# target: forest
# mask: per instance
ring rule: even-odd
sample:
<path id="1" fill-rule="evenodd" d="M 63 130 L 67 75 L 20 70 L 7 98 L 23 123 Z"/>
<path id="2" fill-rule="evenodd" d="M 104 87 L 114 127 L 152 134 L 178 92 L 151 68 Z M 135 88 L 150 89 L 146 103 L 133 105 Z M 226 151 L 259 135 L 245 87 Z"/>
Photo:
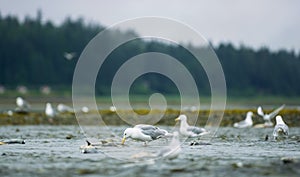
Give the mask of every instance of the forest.
<path id="1" fill-rule="evenodd" d="M 19 85 L 23 85 L 34 89 L 46 85 L 54 89 L 70 90 L 72 84 L 73 74 L 78 58 L 80 54 L 91 39 L 106 27 L 97 24 L 87 23 L 82 19 L 73 20 L 67 17 L 61 25 L 55 25 L 50 21 L 42 21 L 42 12 L 38 12 L 36 17 L 27 17 L 22 21 L 13 16 L 0 16 L 0 85 L 10 88 L 14 88 Z M 220 61 L 223 68 L 227 86 L 227 94 L 235 96 L 268 95 L 291 96 L 300 96 L 300 56 L 293 51 L 284 49 L 272 51 L 267 47 L 263 47 L 256 49 L 243 45 L 237 47 L 230 43 L 223 43 L 213 47 Z M 159 52 L 167 54 L 174 57 L 184 64 L 193 75 L 198 87 L 200 93 L 205 95 L 210 93 L 210 87 L 205 73 L 193 57 L 183 46 L 177 45 L 172 45 L 158 41 L 148 41 L 137 39 L 125 44 L 119 47 L 110 54 L 98 74 L 96 85 L 96 93 L 99 95 L 106 95 L 110 94 L 111 83 L 115 73 L 122 64 L 132 57 L 145 52 Z M 146 94 L 154 92 L 158 92 L 170 94 L 177 94 L 178 91 L 172 81 L 161 75 L 152 73 L 144 75 L 138 78 L 132 87 L 132 92 L 136 94 Z M 138 35 L 131 31 L 118 31 L 112 31 L 111 39 L 121 37 L 124 35 Z M 63 54 L 67 52 L 75 52 L 76 56 L 71 60 L 67 60 Z"/>

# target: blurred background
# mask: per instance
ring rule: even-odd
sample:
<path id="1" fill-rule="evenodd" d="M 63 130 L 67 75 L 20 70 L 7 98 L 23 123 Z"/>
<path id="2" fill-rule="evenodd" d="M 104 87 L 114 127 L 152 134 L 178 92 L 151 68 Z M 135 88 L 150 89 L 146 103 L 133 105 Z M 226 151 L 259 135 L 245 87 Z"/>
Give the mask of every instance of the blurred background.
<path id="1" fill-rule="evenodd" d="M 193 28 L 206 38 L 214 49 L 222 65 L 226 79 L 227 85 L 228 101 L 237 103 L 244 102 L 263 102 L 271 104 L 282 103 L 298 104 L 300 96 L 300 37 L 299 33 L 300 29 L 300 2 L 270 1 L 249 0 L 241 2 L 232 0 L 224 2 L 216 1 L 198 1 L 194 0 L 186 2 L 176 0 L 172 1 L 142 1 L 138 0 L 128 1 L 86 1 L 82 0 L 50 1 L 36 1 L 32 0 L 24 1 L 8 1 L 0 0 L 0 97 L 3 103 L 12 98 L 22 95 L 33 100 L 43 97 L 66 102 L 71 102 L 73 73 L 77 61 L 84 48 L 93 37 L 107 27 L 123 20 L 145 16 L 157 16 L 177 20 Z M 198 86 L 200 94 L 205 98 L 210 96 L 210 87 L 206 75 L 201 66 L 184 47 L 157 41 L 134 40 L 123 45 L 110 54 L 98 75 L 96 86 L 96 95 L 104 99 L 110 95 L 110 86 L 115 73 L 121 65 L 133 56 L 146 52 L 161 52 L 175 57 L 191 71 Z M 173 83 L 167 78 L 158 74 L 147 74 L 138 78 L 132 86 L 131 91 L 133 95 L 147 95 L 157 92 L 172 96 L 178 95 L 178 91 Z M 144 32 L 140 29 L 121 29 L 116 31 L 112 31 L 111 40 L 127 35 L 133 35 L 138 36 Z M 183 34 L 174 34 L 182 43 L 193 46 L 193 41 L 186 41 Z"/>

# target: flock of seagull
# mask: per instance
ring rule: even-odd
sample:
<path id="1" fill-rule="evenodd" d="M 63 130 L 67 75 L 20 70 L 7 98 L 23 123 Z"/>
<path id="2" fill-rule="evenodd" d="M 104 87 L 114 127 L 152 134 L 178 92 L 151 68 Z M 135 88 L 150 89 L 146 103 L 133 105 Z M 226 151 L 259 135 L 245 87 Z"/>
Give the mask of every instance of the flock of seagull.
<path id="1" fill-rule="evenodd" d="M 72 113 L 75 112 L 74 109 L 62 103 L 58 104 L 56 109 L 53 107 L 51 103 L 46 103 L 45 110 L 45 115 L 50 118 L 52 118 L 58 115 L 58 113 L 64 113 L 68 112 Z M 17 112 L 27 112 L 31 109 L 31 105 L 25 100 L 21 97 L 17 97 L 16 99 L 16 103 L 17 107 L 15 110 Z M 85 113 L 89 112 L 89 108 L 87 107 L 82 107 L 80 111 Z M 7 113 L 11 116 L 13 115 L 13 113 L 10 109 Z"/>
<path id="2" fill-rule="evenodd" d="M 131 139 L 144 142 L 145 146 L 147 145 L 147 142 L 153 141 L 162 138 L 173 136 L 172 142 L 165 148 L 158 153 L 160 157 L 166 157 L 170 159 L 178 156 L 181 151 L 180 143 L 178 133 L 177 131 L 170 133 L 166 130 L 160 128 L 156 126 L 144 124 L 138 124 L 131 128 L 125 129 L 122 140 L 121 144 L 124 145 L 126 139 L 131 138 Z M 285 105 L 282 105 L 271 113 L 267 114 L 264 113 L 261 106 L 257 109 L 257 114 L 264 119 L 265 123 L 263 124 L 256 125 L 256 127 L 273 127 L 272 119 L 276 116 L 276 124 L 274 128 L 273 133 L 274 140 L 276 140 L 280 137 L 287 137 L 289 134 L 289 128 L 285 123 L 282 118 L 283 117 L 277 114 L 283 109 Z M 187 116 L 183 114 L 174 120 L 176 121 L 180 121 L 180 125 L 179 132 L 182 136 L 190 138 L 194 138 L 202 136 L 211 133 L 204 128 L 199 127 L 191 126 L 187 123 Z M 253 126 L 252 115 L 253 117 L 253 112 L 249 111 L 246 116 L 245 120 L 236 123 L 235 122 L 233 126 L 237 128 L 248 128 Z"/>
<path id="3" fill-rule="evenodd" d="M 191 126 L 187 123 L 187 115 L 182 114 L 174 120 L 180 123 L 179 132 L 175 131 L 171 133 L 164 129 L 160 128 L 156 126 L 145 124 L 140 124 L 136 125 L 131 128 L 126 128 L 123 134 L 121 145 L 124 145 L 127 139 L 131 139 L 143 142 L 146 147 L 147 143 L 161 138 L 165 138 L 172 137 L 172 141 L 167 147 L 163 149 L 156 155 L 160 157 L 174 158 L 178 156 L 181 151 L 179 135 L 189 138 L 197 138 L 210 133 L 204 128 L 199 127 Z M 257 108 L 257 114 L 262 117 L 265 122 L 264 124 L 258 124 L 253 127 L 272 127 L 273 125 L 272 119 L 276 116 L 276 124 L 274 128 L 273 133 L 274 140 L 277 140 L 278 137 L 287 137 L 289 134 L 289 129 L 283 120 L 282 116 L 277 114 L 283 109 L 285 105 L 283 105 L 268 114 L 264 113 L 264 112 L 261 106 Z M 56 110 L 52 107 L 51 103 L 46 103 L 45 114 L 47 117 L 52 118 L 57 115 L 57 111 L 61 113 L 66 112 L 74 112 L 74 109 L 66 105 L 62 104 L 58 104 Z M 245 120 L 238 122 L 233 124 L 233 127 L 240 128 L 248 128 L 253 126 L 252 116 L 254 112 L 248 111 Z M 21 97 L 16 97 L 16 104 L 17 106 L 16 111 L 28 111 L 31 107 L 29 103 Z M 87 149 L 93 149 L 92 144 L 87 141 L 89 145 L 85 147 L 83 152 L 87 152 Z M 87 112 L 89 111 L 87 107 L 84 107 L 80 110 L 83 112 Z M 116 111 L 116 107 L 110 107 L 110 111 Z"/>
<path id="4" fill-rule="evenodd" d="M 273 127 L 274 123 L 273 125 L 272 119 L 275 117 L 276 124 L 273 131 L 273 136 L 275 140 L 279 138 L 280 137 L 287 137 L 289 134 L 289 129 L 288 127 L 283 120 L 282 116 L 277 114 L 286 106 L 284 105 L 283 105 L 276 109 L 272 112 L 268 114 L 265 114 L 261 106 L 259 106 L 257 110 L 257 114 L 262 117 L 265 122 L 263 123 L 265 124 L 260 124 L 254 125 L 255 128 L 268 127 Z M 243 120 L 239 122 L 233 124 L 234 127 L 239 128 L 248 128 L 253 126 L 253 119 L 252 121 L 253 112 L 249 111 L 246 116 L 245 120 Z"/>
<path id="5" fill-rule="evenodd" d="M 123 134 L 121 145 L 125 144 L 126 139 L 132 139 L 138 141 L 144 142 L 144 146 L 147 146 L 147 143 L 153 141 L 157 140 L 161 138 L 165 138 L 172 137 L 171 142 L 165 147 L 155 154 L 147 154 L 146 157 L 159 157 L 167 159 L 171 159 L 175 158 L 182 152 L 181 145 L 179 138 L 179 135 L 190 138 L 195 138 L 200 137 L 209 133 L 206 129 L 189 125 L 187 122 L 187 116 L 183 114 L 175 119 L 176 122 L 180 121 L 180 125 L 179 132 L 175 131 L 171 133 L 164 129 L 160 128 L 156 126 L 145 124 L 138 124 L 130 128 L 126 128 Z M 95 146 L 98 146 L 95 144 L 93 144 L 87 141 L 88 146 L 82 146 L 81 148 L 83 153 L 97 152 Z M 140 156 L 143 157 L 145 156 Z"/>
<path id="6" fill-rule="evenodd" d="M 80 110 L 76 110 L 64 104 L 60 103 L 57 105 L 56 109 L 53 107 L 51 103 L 46 103 L 45 110 L 45 115 L 48 117 L 52 118 L 56 116 L 60 113 L 73 113 L 77 111 L 77 112 L 79 111 L 84 113 L 88 113 L 90 110 L 87 106 L 83 106 Z M 17 97 L 16 100 L 16 106 L 15 112 L 27 112 L 31 109 L 31 105 L 25 100 L 21 97 Z M 116 112 L 116 107 L 114 106 L 110 106 L 109 109 L 112 112 Z M 12 116 L 14 111 L 10 110 L 6 113 L 10 116 Z"/>
<path id="7" fill-rule="evenodd" d="M 170 133 L 166 130 L 160 128 L 156 126 L 144 124 L 140 124 L 136 125 L 132 128 L 128 128 L 124 130 L 122 142 L 121 144 L 124 144 L 126 139 L 129 138 L 139 141 L 143 141 L 146 146 L 147 142 L 159 139 L 159 138 L 173 136 L 174 134 L 175 133 Z M 187 120 L 187 116 L 183 114 L 176 118 L 175 121 L 179 121 L 180 123 L 179 133 L 183 136 L 190 138 L 194 138 L 203 136 L 204 135 L 210 133 L 206 129 L 198 127 L 188 125 Z"/>
<path id="8" fill-rule="evenodd" d="M 136 140 L 140 140 L 145 142 L 157 139 L 164 136 L 168 136 L 173 135 L 164 130 L 159 128 L 151 125 L 140 124 L 131 128 L 127 128 L 124 133 L 122 144 L 124 144 L 126 138 L 131 138 Z M 271 127 L 274 125 L 272 119 L 276 116 L 275 121 L 276 119 L 276 124 L 273 133 L 274 139 L 281 135 L 288 136 L 289 131 L 287 126 L 283 120 L 282 116 L 277 114 L 286 106 L 283 105 L 268 114 L 265 113 L 260 105 L 257 109 L 257 114 L 262 117 L 265 122 L 264 124 L 260 124 L 254 125 L 255 128 L 266 127 Z M 180 121 L 180 128 L 179 132 L 184 136 L 191 137 L 197 137 L 210 133 L 203 128 L 191 126 L 188 125 L 187 120 L 187 115 L 181 115 L 174 120 Z M 74 109 L 64 104 L 58 104 L 56 110 L 52 107 L 51 103 L 46 103 L 45 114 L 46 116 L 51 118 L 55 117 L 58 113 L 70 112 L 74 112 Z M 253 126 L 253 119 L 252 121 L 253 112 L 249 111 L 246 116 L 245 120 L 238 122 L 233 124 L 233 127 L 240 128 L 248 128 Z M 16 111 L 27 111 L 32 107 L 29 103 L 21 97 L 16 97 L 16 104 L 17 106 Z M 84 107 L 80 110 L 86 113 L 89 111 L 88 107 Z M 114 112 L 116 111 L 116 107 L 112 106 L 111 105 L 110 110 Z M 14 113 L 11 111 L 7 113 L 11 115 Z"/>
<path id="9" fill-rule="evenodd" d="M 172 136 L 172 133 L 169 133 L 168 131 L 152 125 L 142 124 L 138 124 L 131 128 L 126 129 L 123 134 L 122 144 L 124 144 L 126 139 L 129 138 L 140 141 L 142 141 L 146 144 L 150 141 L 156 140 L 160 138 L 165 137 Z M 280 136 L 288 136 L 289 132 L 288 127 L 283 120 L 282 116 L 277 114 L 283 109 L 285 105 L 283 105 L 267 115 L 263 112 L 262 107 L 258 107 L 257 112 L 263 118 L 265 122 L 264 124 L 259 124 L 253 127 L 273 127 L 272 119 L 276 116 L 276 124 L 274 128 L 273 133 L 274 139 L 276 139 Z M 174 120 L 176 121 L 180 121 L 179 133 L 183 136 L 191 138 L 200 137 L 210 133 L 205 128 L 190 126 L 187 122 L 187 116 L 183 114 Z M 237 128 L 248 128 L 253 126 L 252 115 L 253 117 L 253 112 L 249 111 L 246 116 L 245 120 L 236 123 L 235 122 L 233 126 Z"/>

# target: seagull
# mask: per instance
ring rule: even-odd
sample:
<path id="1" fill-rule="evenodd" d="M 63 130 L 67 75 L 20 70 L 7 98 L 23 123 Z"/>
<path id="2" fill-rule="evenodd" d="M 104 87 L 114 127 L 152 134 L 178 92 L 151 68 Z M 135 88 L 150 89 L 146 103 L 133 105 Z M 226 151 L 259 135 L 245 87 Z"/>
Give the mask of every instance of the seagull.
<path id="1" fill-rule="evenodd" d="M 176 117 L 175 121 L 180 121 L 180 131 L 179 129 L 180 134 L 181 134 L 188 137 L 198 137 L 209 133 L 206 129 L 198 127 L 190 126 L 188 125 L 187 120 L 187 116 L 183 114 L 181 115 L 177 118 Z"/>
<path id="2" fill-rule="evenodd" d="M 80 146 L 81 153 L 97 153 L 98 152 L 95 146 L 93 146 L 89 141 L 85 141 L 87 142 L 87 145 Z"/>
<path id="3" fill-rule="evenodd" d="M 14 114 L 12 110 L 9 110 L 5 113 L 7 113 L 7 115 L 11 117 L 12 115 L 13 117 L 13 113 Z"/>
<path id="4" fill-rule="evenodd" d="M 70 107 L 64 104 L 58 104 L 57 109 L 58 111 L 62 113 L 65 112 L 73 112 L 73 109 Z"/>
<path id="5" fill-rule="evenodd" d="M 284 122 L 282 118 L 283 117 L 279 115 L 277 116 L 276 117 L 276 126 L 274 128 L 273 134 L 274 140 L 277 140 L 278 137 L 281 136 L 287 137 L 289 134 L 289 129 L 288 127 Z"/>
<path id="6" fill-rule="evenodd" d="M 46 103 L 46 107 L 45 112 L 46 116 L 51 118 L 55 117 L 56 113 L 51 104 L 52 103 Z"/>
<path id="7" fill-rule="evenodd" d="M 110 108 L 109 108 L 111 112 L 116 112 L 117 108 L 114 106 L 110 106 Z"/>
<path id="8" fill-rule="evenodd" d="M 10 140 L 5 140 L 0 142 L 0 145 L 3 144 L 1 145 L 6 144 L 25 144 L 25 140 L 21 139 L 8 139 Z"/>
<path id="9" fill-rule="evenodd" d="M 64 57 L 68 60 L 73 60 L 71 59 L 75 58 L 76 54 L 75 52 L 69 52 L 71 53 L 67 52 L 64 52 Z"/>
<path id="10" fill-rule="evenodd" d="M 29 103 L 22 98 L 21 97 L 17 97 L 16 99 L 16 103 L 17 107 L 21 110 L 26 110 L 31 108 L 29 107 L 31 107 Z"/>
<path id="11" fill-rule="evenodd" d="M 90 112 L 89 111 L 89 108 L 85 106 L 81 108 L 81 112 L 86 113 Z"/>
<path id="12" fill-rule="evenodd" d="M 157 157 L 160 157 L 168 159 L 172 159 L 176 158 L 180 154 L 182 150 L 180 144 L 179 138 L 179 134 L 176 130 L 174 133 L 173 131 L 173 137 L 170 144 L 166 147 L 161 150 L 157 155 Z"/>
<path id="13" fill-rule="evenodd" d="M 147 142 L 155 140 L 164 137 L 172 135 L 167 131 L 163 129 L 161 129 L 155 126 L 144 124 L 139 124 L 131 128 L 127 128 L 124 132 L 123 134 L 122 145 L 125 143 L 126 138 L 130 138 L 139 141 L 143 141 L 147 146 Z"/>
<path id="14" fill-rule="evenodd" d="M 249 111 L 248 113 L 247 111 L 246 119 L 242 121 L 236 123 L 235 122 L 233 126 L 237 128 L 247 128 L 252 126 L 253 124 L 252 118 L 253 114 L 253 112 Z"/>
<path id="15" fill-rule="evenodd" d="M 285 106 L 284 104 L 272 112 L 268 114 L 264 114 L 264 113 L 261 106 L 258 107 L 257 111 L 258 115 L 262 116 L 265 122 L 264 124 L 266 127 L 270 127 L 273 126 L 273 122 L 272 124 L 271 119 L 275 117 Z"/>

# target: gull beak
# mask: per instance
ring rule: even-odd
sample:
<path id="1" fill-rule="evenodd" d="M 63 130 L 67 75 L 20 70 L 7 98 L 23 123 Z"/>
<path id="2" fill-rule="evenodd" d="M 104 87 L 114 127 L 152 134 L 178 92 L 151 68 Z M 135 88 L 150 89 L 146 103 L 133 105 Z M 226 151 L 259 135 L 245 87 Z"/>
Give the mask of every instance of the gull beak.
<path id="1" fill-rule="evenodd" d="M 125 135 L 122 139 L 122 140 L 121 144 L 124 145 L 126 139 Z"/>
<path id="2" fill-rule="evenodd" d="M 177 122 L 181 119 L 179 117 L 174 120 Z"/>

